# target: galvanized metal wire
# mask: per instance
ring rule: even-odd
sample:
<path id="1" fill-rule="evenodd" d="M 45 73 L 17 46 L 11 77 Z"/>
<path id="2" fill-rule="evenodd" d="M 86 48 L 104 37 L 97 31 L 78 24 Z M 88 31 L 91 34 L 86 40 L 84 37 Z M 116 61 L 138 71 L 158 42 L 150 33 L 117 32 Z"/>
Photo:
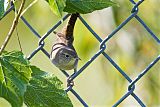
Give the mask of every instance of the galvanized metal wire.
<path id="1" fill-rule="evenodd" d="M 90 60 L 85 63 L 77 72 L 72 75 L 70 75 L 65 71 L 61 70 L 62 72 L 67 78 L 70 77 L 70 81 L 74 80 L 75 79 L 83 72 L 85 72 L 85 69 L 96 59 L 102 54 L 119 72 L 129 83 L 128 90 L 118 101 L 113 104 L 113 107 L 117 107 L 121 103 L 129 96 L 132 96 L 137 102 L 141 107 L 146 107 L 145 103 L 134 93 L 135 87 L 137 82 L 141 80 L 141 79 L 160 59 L 160 55 L 157 56 L 156 59 L 151 62 L 136 78 L 132 80 L 111 57 L 103 50 L 107 49 L 106 44 L 111 38 L 129 22 L 134 18 L 140 23 L 153 38 L 158 44 L 158 45 L 160 44 L 160 40 L 145 23 L 137 14 L 138 12 L 138 6 L 142 4 L 144 0 L 140 0 L 137 2 L 133 1 L 135 0 L 130 0 L 130 1 L 133 5 L 133 7 L 131 11 L 131 13 L 126 20 L 123 21 L 116 29 L 112 31 L 112 33 L 107 36 L 106 37 L 105 39 L 101 39 L 101 38 L 89 25 L 81 15 L 80 14 L 79 19 L 85 26 L 93 35 L 99 42 L 100 46 L 100 48 L 90 59 Z M 39 40 L 38 44 L 40 45 L 28 56 L 28 60 L 32 59 L 34 55 L 35 55 L 40 51 L 41 51 L 49 58 L 50 58 L 50 54 L 44 49 L 45 44 L 44 41 L 49 35 L 52 32 L 61 24 L 63 19 L 64 22 L 70 15 L 71 14 L 68 14 L 64 16 L 62 20 L 61 20 L 59 21 L 43 35 L 41 37 L 40 35 L 27 21 L 22 15 L 21 18 L 22 20 L 25 24 Z M 89 106 L 80 96 L 73 88 L 73 86 L 68 86 L 66 90 L 64 91 L 68 92 L 70 91 L 82 104 L 84 107 L 88 107 Z M 10 12 L 13 10 L 14 10 L 14 6 L 12 2 L 10 8 L 6 11 L 3 17 L 4 17 Z"/>

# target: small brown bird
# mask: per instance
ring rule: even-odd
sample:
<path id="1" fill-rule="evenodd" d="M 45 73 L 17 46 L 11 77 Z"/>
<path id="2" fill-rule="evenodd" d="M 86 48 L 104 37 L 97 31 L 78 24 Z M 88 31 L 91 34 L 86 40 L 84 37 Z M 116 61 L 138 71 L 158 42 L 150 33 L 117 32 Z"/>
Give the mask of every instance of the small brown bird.
<path id="1" fill-rule="evenodd" d="M 57 67 L 62 70 L 69 70 L 74 69 L 75 73 L 76 72 L 79 58 L 75 49 L 73 45 L 74 38 L 73 34 L 75 22 L 76 22 L 77 18 L 79 15 L 77 12 L 76 14 L 72 14 L 68 22 L 66 27 L 63 28 L 62 32 L 58 33 L 54 31 L 53 34 L 54 32 L 57 36 L 57 42 L 54 44 L 53 44 L 51 52 L 50 58 L 53 64 Z"/>

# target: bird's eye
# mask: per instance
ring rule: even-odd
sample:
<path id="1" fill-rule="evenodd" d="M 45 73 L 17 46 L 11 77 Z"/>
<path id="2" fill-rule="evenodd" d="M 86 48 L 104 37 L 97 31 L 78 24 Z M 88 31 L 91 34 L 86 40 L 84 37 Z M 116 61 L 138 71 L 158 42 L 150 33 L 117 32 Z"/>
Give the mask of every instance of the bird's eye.
<path id="1" fill-rule="evenodd" d="M 64 55 L 66 56 L 64 57 L 69 58 L 69 55 L 67 54 Z"/>

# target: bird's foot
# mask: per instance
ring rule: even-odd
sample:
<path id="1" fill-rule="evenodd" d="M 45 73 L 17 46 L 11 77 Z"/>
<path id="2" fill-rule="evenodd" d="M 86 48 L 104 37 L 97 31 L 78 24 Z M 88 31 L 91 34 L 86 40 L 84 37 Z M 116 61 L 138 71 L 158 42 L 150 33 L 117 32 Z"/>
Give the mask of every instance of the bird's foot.
<path id="1" fill-rule="evenodd" d="M 67 78 L 67 87 L 70 86 L 74 86 L 74 82 L 75 81 L 71 80 L 71 78 L 76 72 L 76 70 L 74 70 L 74 73 L 70 76 Z"/>
<path id="2" fill-rule="evenodd" d="M 73 88 L 74 84 L 74 81 L 69 79 L 71 79 L 71 77 L 68 77 L 67 80 L 67 87 L 72 86 Z"/>

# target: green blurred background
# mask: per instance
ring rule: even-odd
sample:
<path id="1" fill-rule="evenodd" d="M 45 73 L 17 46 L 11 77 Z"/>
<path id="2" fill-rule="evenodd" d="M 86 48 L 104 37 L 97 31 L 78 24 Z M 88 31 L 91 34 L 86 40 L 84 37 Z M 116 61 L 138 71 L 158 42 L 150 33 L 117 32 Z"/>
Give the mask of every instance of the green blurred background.
<path id="1" fill-rule="evenodd" d="M 151 36 L 142 26 L 136 19 L 132 19 L 130 22 L 111 38 L 107 44 L 107 49 L 105 50 L 108 54 L 130 77 L 132 79 L 136 78 L 139 73 L 143 70 L 159 55 L 160 51 L 159 45 Z M 101 55 L 86 68 L 75 80 L 75 86 L 74 88 L 79 95 L 84 99 L 89 106 L 96 107 L 110 107 L 123 96 L 126 92 L 129 84 L 127 80 L 119 73 L 103 55 Z M 115 0 L 119 5 L 119 7 L 108 8 L 85 15 L 81 15 L 84 18 L 100 37 L 104 39 L 106 37 L 122 22 L 129 16 L 132 8 L 132 4 L 127 0 Z M 160 107 L 160 60 L 141 80 L 137 82 L 135 92 L 138 97 L 149 107 Z M 43 0 L 39 0 L 36 4 L 31 7 L 24 15 L 27 20 L 36 30 L 41 36 L 47 32 L 59 19 L 59 18 L 52 13 L 47 3 Z M 99 43 L 83 24 L 78 20 L 75 27 L 75 38 L 74 45 L 79 55 L 82 60 L 79 63 L 78 69 L 82 67 L 99 49 Z M 160 8 L 159 10 L 160 0 L 147 0 L 139 6 L 139 12 L 138 14 L 154 33 L 160 38 Z M 27 57 L 33 50 L 37 48 L 38 44 L 38 40 L 25 24 L 20 20 L 17 29 L 23 51 Z M 66 87 L 66 77 L 62 74 L 60 70 L 54 66 L 46 56 L 40 51 L 30 60 L 32 64 L 36 65 L 43 70 L 54 74 L 62 81 L 64 82 L 64 87 Z M 0 21 L 0 46 L 1 46 L 11 26 L 14 16 L 14 12 L 10 12 L 7 16 Z M 6 49 L 8 51 L 16 50 L 20 50 L 19 46 L 16 32 L 15 31 Z M 136 102 L 132 96 L 130 96 L 122 102 L 119 107 L 140 107 L 140 105 Z M 50 53 L 52 45 L 56 38 L 54 34 L 50 34 L 46 40 L 45 38 L 45 49 Z M 82 104 L 77 100 L 73 94 L 69 92 L 68 94 L 72 101 L 74 107 L 82 107 Z M 1 98 L 0 101 L 0 107 L 10 107 L 8 102 Z M 66 21 L 55 30 L 60 31 L 66 23 Z M 34 0 L 27 0 L 26 7 L 31 2 Z M 73 72 L 69 70 L 70 74 Z"/>

